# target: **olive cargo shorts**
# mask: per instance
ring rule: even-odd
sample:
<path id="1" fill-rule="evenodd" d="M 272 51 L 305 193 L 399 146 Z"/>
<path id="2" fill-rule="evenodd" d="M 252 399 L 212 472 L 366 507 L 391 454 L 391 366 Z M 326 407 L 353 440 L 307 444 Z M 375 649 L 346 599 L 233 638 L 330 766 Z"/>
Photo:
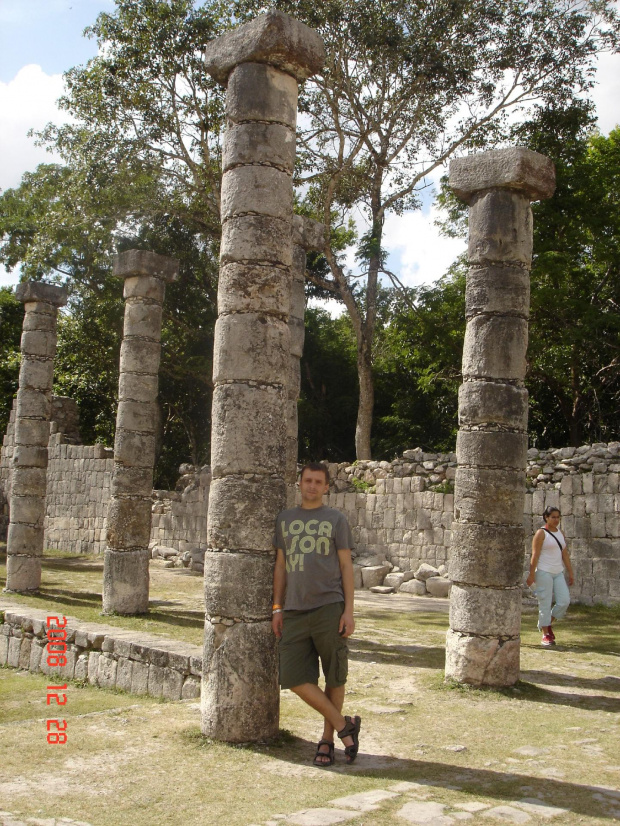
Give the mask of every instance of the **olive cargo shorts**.
<path id="1" fill-rule="evenodd" d="M 318 684 L 320 660 L 327 687 L 337 687 L 345 684 L 348 672 L 348 650 L 346 641 L 338 632 L 339 621 L 344 609 L 344 602 L 331 603 L 309 611 L 284 611 L 283 633 L 279 644 L 279 662 L 280 684 L 283 689 L 289 689 L 307 683 Z"/>

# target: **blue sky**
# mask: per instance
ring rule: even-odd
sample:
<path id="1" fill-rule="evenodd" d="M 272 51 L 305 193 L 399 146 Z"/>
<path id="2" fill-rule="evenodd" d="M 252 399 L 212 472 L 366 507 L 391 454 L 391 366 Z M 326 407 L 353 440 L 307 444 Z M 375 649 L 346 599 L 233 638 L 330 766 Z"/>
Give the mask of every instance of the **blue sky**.
<path id="1" fill-rule="evenodd" d="M 0 0 L 0 80 L 8 84 L 23 66 L 31 63 L 40 65 L 46 74 L 58 74 L 78 63 L 84 62 L 97 53 L 95 41 L 81 37 L 85 27 L 93 23 L 99 11 L 113 11 L 114 3 L 109 0 L 21 0 Z"/>
<path id="2" fill-rule="evenodd" d="M 84 28 L 93 23 L 100 12 L 115 10 L 114 0 L 0 0 L 0 190 L 17 186 L 24 172 L 36 168 L 37 164 L 53 160 L 53 156 L 36 146 L 27 135 L 29 128 L 40 129 L 49 121 L 59 122 L 67 117 L 56 109 L 55 102 L 63 91 L 62 73 L 96 55 L 96 43 L 81 36 Z M 442 238 L 433 224 L 437 214 L 428 198 L 422 211 L 388 216 L 385 227 L 385 245 L 391 252 L 388 264 L 409 285 L 432 282 L 441 276 L 464 248 L 463 241 Z M 601 131 L 608 133 L 620 120 L 620 55 L 604 55 L 599 60 L 598 85 L 594 95 Z M 0 266 L 0 285 L 15 284 L 19 273 L 6 273 Z"/>

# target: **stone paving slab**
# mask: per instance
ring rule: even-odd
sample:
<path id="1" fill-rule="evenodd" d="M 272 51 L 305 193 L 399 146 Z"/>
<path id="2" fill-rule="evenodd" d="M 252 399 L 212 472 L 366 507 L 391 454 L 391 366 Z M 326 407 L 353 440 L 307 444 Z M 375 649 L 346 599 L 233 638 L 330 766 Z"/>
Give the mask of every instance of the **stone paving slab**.
<path id="1" fill-rule="evenodd" d="M 380 788 L 333 799 L 326 806 L 304 809 L 288 815 L 276 814 L 261 824 L 249 824 L 255 826 L 328 826 L 351 820 L 363 813 L 375 812 L 398 798 L 403 798 L 396 805 L 393 815 L 394 824 L 412 824 L 416 826 L 456 826 L 460 823 L 475 823 L 481 825 L 488 822 L 522 824 L 532 823 L 534 819 L 551 820 L 559 816 L 568 814 L 568 810 L 550 804 L 539 798 L 526 798 L 496 805 L 468 800 L 443 803 L 429 799 L 434 787 L 440 786 L 458 791 L 458 787 L 435 781 L 420 780 L 420 782 L 404 781 L 392 784 L 386 789 Z"/>
<path id="2" fill-rule="evenodd" d="M 194 699 L 200 697 L 200 677 L 202 669 L 202 648 L 182 641 L 174 641 L 141 631 L 133 631 L 102 624 L 85 622 L 67 615 L 67 665 L 53 668 L 47 666 L 44 654 L 48 642 L 46 621 L 50 613 L 41 609 L 13 603 L 5 597 L 0 597 L 0 664 L 29 670 L 33 672 L 56 673 L 67 679 L 87 679 L 91 684 L 106 688 L 117 688 L 130 693 L 147 694 L 168 700 Z"/>
<path id="3" fill-rule="evenodd" d="M 0 826 L 91 826 L 91 824 L 81 821 L 77 821 L 64 817 L 56 819 L 54 818 L 44 818 L 28 817 L 23 820 L 10 812 L 6 811 L 0 811 Z"/>

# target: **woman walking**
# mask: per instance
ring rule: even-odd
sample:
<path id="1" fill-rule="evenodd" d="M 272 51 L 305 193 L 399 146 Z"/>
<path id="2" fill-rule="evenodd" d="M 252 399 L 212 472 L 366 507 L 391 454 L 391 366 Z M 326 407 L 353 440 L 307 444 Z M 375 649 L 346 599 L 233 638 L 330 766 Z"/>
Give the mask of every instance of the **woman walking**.
<path id="1" fill-rule="evenodd" d="M 538 629 L 543 633 L 541 644 L 546 647 L 555 645 L 555 636 L 552 625 L 554 621 L 562 619 L 570 603 L 570 595 L 564 574 L 565 569 L 568 575 L 568 585 L 574 585 L 574 576 L 565 538 L 559 527 L 561 514 L 557 507 L 547 507 L 543 514 L 546 526 L 536 531 L 533 539 L 530 569 L 526 584 L 530 587 L 536 582 L 535 592 L 539 605 Z"/>

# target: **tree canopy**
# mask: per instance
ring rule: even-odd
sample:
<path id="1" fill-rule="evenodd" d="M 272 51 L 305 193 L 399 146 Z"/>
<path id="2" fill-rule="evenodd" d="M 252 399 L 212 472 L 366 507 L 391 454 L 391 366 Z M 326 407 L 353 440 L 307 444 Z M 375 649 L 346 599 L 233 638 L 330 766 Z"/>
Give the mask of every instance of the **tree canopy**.
<path id="1" fill-rule="evenodd" d="M 276 6 L 320 30 L 330 57 L 323 73 L 301 86 L 295 209 L 323 221 L 330 231 L 324 256 L 312 255 L 308 270 L 311 293 L 336 296 L 344 303 L 349 318 L 331 319 L 319 311 L 309 312 L 300 415 L 303 458 L 350 458 L 354 444 L 358 457 L 387 457 L 415 442 L 431 449 L 450 447 L 454 436 L 462 329 L 463 267 L 433 287 L 407 291 L 386 264 L 384 225 L 387 214 L 418 208 L 430 176 L 453 154 L 511 142 L 526 144 L 550 156 L 559 167 L 556 198 L 536 207 L 536 258 L 533 272 L 531 361 L 532 429 L 541 444 L 616 434 L 612 411 L 618 400 L 618 195 L 618 135 L 592 136 L 585 100 L 593 82 L 593 60 L 600 49 L 617 47 L 618 25 L 612 2 L 447 0 L 403 2 L 279 0 Z M 71 289 L 69 308 L 60 320 L 57 390 L 79 400 L 85 437 L 112 443 L 122 311 L 122 285 L 111 277 L 112 254 L 133 246 L 180 258 L 181 280 L 167 289 L 160 388 L 162 432 L 159 484 L 170 484 L 179 461 L 207 462 L 210 424 L 211 360 L 220 229 L 219 210 L 224 94 L 204 72 L 202 54 L 209 39 L 263 10 L 260 0 L 197 4 L 190 0 L 117 0 L 114 12 L 101 14 L 87 33 L 99 41 L 99 56 L 67 73 L 67 90 L 61 104 L 73 118 L 67 125 L 46 127 L 39 139 L 60 153 L 63 163 L 42 165 L 0 197 L 0 260 L 10 268 L 20 265 L 24 277 L 67 279 Z M 15 355 L 7 360 L 6 388 L 16 386 Z M 346 268 L 344 248 L 356 248 L 358 268 Z M 7 293 L 1 312 L 21 311 Z M 2 351 L 15 353 L 10 324 Z M 371 441 L 371 422 L 375 408 L 377 429 Z"/>
<path id="2" fill-rule="evenodd" d="M 343 300 L 356 333 L 360 396 L 356 433 L 357 458 L 370 458 L 374 398 L 373 369 L 380 280 L 400 286 L 398 275 L 387 270 L 383 231 L 386 214 L 419 208 L 421 192 L 428 184 L 428 177 L 455 153 L 488 147 L 512 140 L 517 122 L 531 109 L 557 108 L 592 88 L 594 56 L 601 50 L 618 46 L 618 21 L 612 2 L 575 3 L 571 0 L 500 0 L 438 0 L 432 4 L 422 0 L 326 0 L 318 5 L 310 0 L 277 0 L 276 6 L 318 30 L 325 41 L 328 58 L 324 71 L 306 83 L 301 98 L 299 182 L 307 188 L 307 198 L 327 227 L 336 213 L 344 226 L 352 216 L 362 217 L 357 247 L 358 269 L 348 270 L 341 255 L 329 244 L 326 251 L 331 277 L 314 280 Z M 236 0 L 241 17 L 246 18 L 266 9 L 260 0 Z"/>

